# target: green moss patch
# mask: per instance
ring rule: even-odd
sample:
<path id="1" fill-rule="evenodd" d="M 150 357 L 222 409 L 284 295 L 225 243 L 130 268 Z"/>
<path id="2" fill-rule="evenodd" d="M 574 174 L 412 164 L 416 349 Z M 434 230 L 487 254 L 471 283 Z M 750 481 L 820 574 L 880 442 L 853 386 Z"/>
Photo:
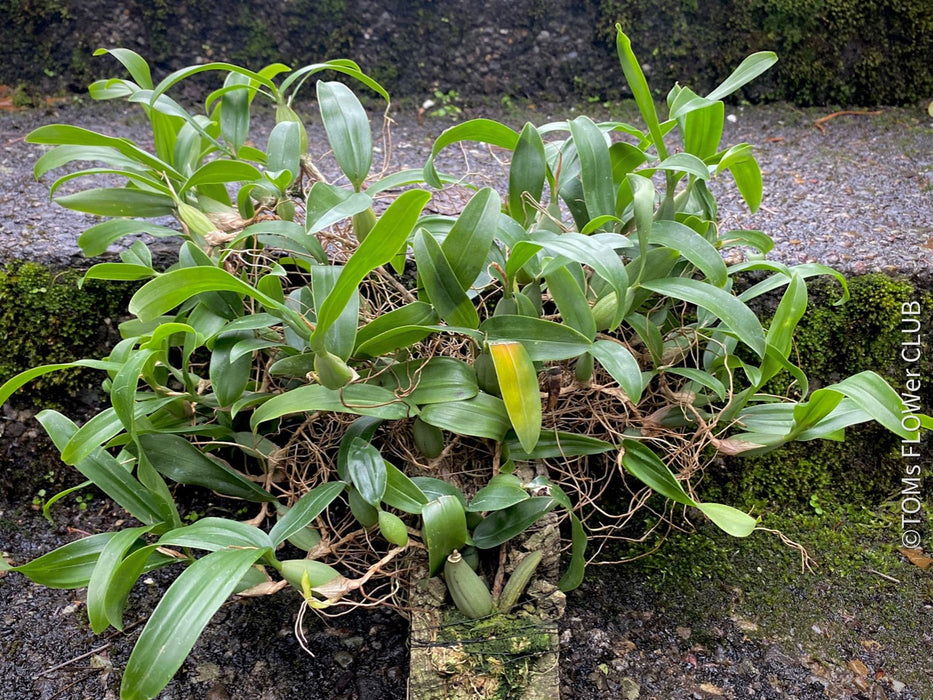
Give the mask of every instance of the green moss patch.
<path id="1" fill-rule="evenodd" d="M 13 263 L 0 273 L 0 381 L 4 381 L 25 370 L 47 364 L 67 362 L 84 357 L 99 357 L 115 327 L 115 321 L 124 311 L 131 290 L 125 285 L 89 283 L 80 289 L 78 285 L 81 275 L 78 271 L 55 271 L 35 263 Z M 34 381 L 22 391 L 37 406 L 61 405 L 84 390 L 96 385 L 87 372 L 69 371 L 48 374 Z"/>

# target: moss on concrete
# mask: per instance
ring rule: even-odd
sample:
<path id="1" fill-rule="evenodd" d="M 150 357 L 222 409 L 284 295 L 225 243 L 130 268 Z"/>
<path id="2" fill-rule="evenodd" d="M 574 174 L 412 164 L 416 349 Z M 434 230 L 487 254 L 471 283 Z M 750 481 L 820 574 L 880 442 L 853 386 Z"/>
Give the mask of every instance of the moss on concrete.
<path id="1" fill-rule="evenodd" d="M 844 443 L 822 440 L 790 444 L 765 456 L 725 459 L 712 468 L 706 488 L 709 498 L 748 506 L 761 502 L 779 508 L 810 509 L 812 504 L 849 504 L 873 506 L 900 490 L 904 467 L 899 438 L 875 424 L 864 424 L 847 429 Z M 797 363 L 811 380 L 811 391 L 867 369 L 880 373 L 897 391 L 904 391 L 908 365 L 901 357 L 901 343 L 910 336 L 902 332 L 902 304 L 919 304 L 921 325 L 927 335 L 933 327 L 933 299 L 929 291 L 905 279 L 894 278 L 881 274 L 870 274 L 849 279 L 851 299 L 843 305 L 835 305 L 841 291 L 835 282 L 813 282 L 807 312 L 799 327 L 794 350 Z M 909 364 L 910 370 L 920 372 L 919 404 L 925 412 L 933 411 L 933 355 L 925 347 L 919 362 Z M 791 378 L 784 373 L 775 378 L 769 389 L 779 392 L 786 391 Z"/>
<path id="2" fill-rule="evenodd" d="M 929 678 L 920 660 L 929 658 L 929 626 L 932 621 L 933 578 L 898 553 L 900 520 L 896 504 L 886 504 L 873 508 L 851 508 L 846 512 L 765 514 L 762 525 L 779 530 L 805 547 L 815 561 L 813 571 L 802 572 L 799 552 L 785 545 L 778 537 L 759 530 L 743 540 L 730 537 L 707 523 L 694 532 L 672 534 L 655 553 L 621 567 L 616 585 L 625 586 L 625 581 L 644 582 L 655 591 L 657 604 L 667 616 L 690 621 L 693 642 L 716 644 L 721 640 L 721 625 L 733 623 L 746 635 L 779 644 L 802 660 L 813 659 L 843 673 L 853 658 L 917 690 L 928 688 Z M 630 556 L 650 551 L 658 542 L 651 542 L 619 552 Z M 928 552 L 933 542 L 929 532 L 925 542 Z M 926 504 L 928 511 L 933 502 L 928 494 Z"/>
<path id="3" fill-rule="evenodd" d="M 13 263 L 0 272 L 0 381 L 5 381 L 16 374 L 36 366 L 65 362 L 85 357 L 95 358 L 107 353 L 107 342 L 112 339 L 115 319 L 124 312 L 130 291 L 126 285 L 90 283 L 82 288 L 77 287 L 82 273 L 75 271 L 54 271 L 36 263 Z M 21 391 L 36 407 L 60 406 L 83 391 L 99 383 L 100 375 L 94 379 L 86 372 L 75 370 L 48 374 L 35 380 Z"/>

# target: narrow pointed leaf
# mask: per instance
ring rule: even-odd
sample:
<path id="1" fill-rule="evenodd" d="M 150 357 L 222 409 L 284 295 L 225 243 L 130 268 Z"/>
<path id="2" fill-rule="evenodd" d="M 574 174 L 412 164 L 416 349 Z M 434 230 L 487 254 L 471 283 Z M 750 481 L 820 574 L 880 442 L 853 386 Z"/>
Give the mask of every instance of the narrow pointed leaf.
<path id="1" fill-rule="evenodd" d="M 261 549 L 224 549 L 209 554 L 188 567 L 171 586 L 155 609 L 134 648 L 124 672 L 120 696 L 126 700 L 142 700 L 156 697 L 182 664 L 210 619 L 233 591 L 247 571 L 266 551 Z"/>
<path id="2" fill-rule="evenodd" d="M 470 399 L 479 392 L 475 373 L 472 366 L 460 360 L 444 357 L 433 357 L 426 362 L 418 360 L 394 364 L 389 371 L 380 375 L 381 384 L 416 405 L 420 405 Z"/>
<path id="3" fill-rule="evenodd" d="M 543 430 L 534 449 L 529 452 L 524 451 L 517 439 L 509 437 L 506 441 L 510 458 L 516 461 L 534 461 L 542 459 L 556 459 L 599 454 L 615 449 L 615 445 L 609 442 L 585 435 L 551 430 Z"/>
<path id="4" fill-rule="evenodd" d="M 66 208 L 86 213 L 110 217 L 156 217 L 172 215 L 174 208 L 174 201 L 166 195 L 126 188 L 103 187 L 85 190 L 77 193 L 55 198 L 56 203 Z"/>
<path id="5" fill-rule="evenodd" d="M 707 99 L 717 100 L 729 95 L 763 73 L 779 60 L 774 52 L 764 51 L 755 53 L 744 59 L 728 78 L 707 95 Z"/>
<path id="6" fill-rule="evenodd" d="M 619 385 L 635 406 L 640 402 L 644 384 L 641 368 L 632 354 L 624 345 L 608 340 L 598 340 L 593 345 L 590 352 Z"/>
<path id="7" fill-rule="evenodd" d="M 511 426 L 508 414 L 501 399 L 481 393 L 468 400 L 426 405 L 421 409 L 420 417 L 425 423 L 461 435 L 468 435 L 501 441 Z"/>
<path id="8" fill-rule="evenodd" d="M 696 502 L 688 496 L 670 470 L 650 448 L 634 440 L 623 440 L 623 450 L 622 463 L 626 470 L 656 492 L 665 497 L 683 505 L 696 506 Z"/>
<path id="9" fill-rule="evenodd" d="M 757 520 L 749 515 L 731 506 L 717 503 L 701 503 L 696 506 L 715 524 L 726 533 L 736 537 L 745 537 L 751 534 L 757 525 Z"/>
<path id="10" fill-rule="evenodd" d="M 352 384 L 340 390 L 332 390 L 320 385 L 304 386 L 276 396 L 262 404 L 252 415 L 250 422 L 252 429 L 264 422 L 295 413 L 311 413 L 321 411 L 328 411 L 378 417 L 393 420 L 408 417 L 411 409 L 408 405 L 397 399 L 393 393 L 381 387 L 361 384 Z"/>
<path id="11" fill-rule="evenodd" d="M 480 330 L 486 333 L 490 342 L 509 341 L 521 342 L 532 361 L 554 361 L 576 357 L 590 350 L 592 344 L 587 337 L 567 326 L 542 319 L 512 315 L 492 316 L 484 321 Z"/>
<path id="12" fill-rule="evenodd" d="M 500 545 L 523 532 L 540 518 L 557 506 L 557 500 L 548 496 L 540 496 L 527 499 L 505 509 L 493 512 L 481 521 L 473 531 L 473 541 L 475 546 L 480 549 L 489 549 Z"/>
<path id="13" fill-rule="evenodd" d="M 760 357 L 764 357 L 766 344 L 764 332 L 757 317 L 745 304 L 736 297 L 716 287 L 696 280 L 684 278 L 670 278 L 643 282 L 641 286 L 654 292 L 686 301 L 708 310 L 721 320 L 722 324 L 753 350 Z"/>
<path id="14" fill-rule="evenodd" d="M 372 230 L 346 263 L 335 287 L 318 309 L 318 324 L 311 338 L 311 347 L 316 350 L 323 345 L 323 337 L 329 327 L 336 321 L 366 275 L 376 268 L 389 262 L 402 247 L 412 230 L 422 209 L 430 198 L 430 193 L 418 190 L 410 190 L 401 194 L 381 216 Z"/>
<path id="15" fill-rule="evenodd" d="M 445 256 L 441 247 L 433 236 L 423 229 L 419 229 L 414 236 L 413 245 L 419 278 L 438 314 L 451 325 L 473 328 L 477 328 L 479 324 L 479 317 L 471 299 L 467 296 Z"/>
<path id="16" fill-rule="evenodd" d="M 500 214 L 501 201 L 497 192 L 491 188 L 483 188 L 472 197 L 454 223 L 441 246 L 444 255 L 463 290 L 467 291 L 485 267 L 490 248 L 494 239 Z"/>
<path id="17" fill-rule="evenodd" d="M 474 119 L 449 128 L 442 133 L 436 140 L 424 168 L 424 179 L 431 187 L 440 188 L 444 185 L 434 166 L 434 160 L 439 152 L 447 146 L 460 141 L 476 141 L 493 145 L 513 151 L 519 137 L 518 133 L 505 125 L 495 121 L 486 119 Z"/>
<path id="18" fill-rule="evenodd" d="M 275 547 L 305 528 L 333 502 L 343 491 L 346 485 L 342 482 L 331 482 L 315 487 L 302 496 L 275 525 L 268 534 Z"/>
<path id="19" fill-rule="evenodd" d="M 142 535 L 151 530 L 153 526 L 145 526 L 125 529 L 115 533 L 113 537 L 109 540 L 101 552 L 89 581 L 87 595 L 87 611 L 90 624 L 95 634 L 100 634 L 109 626 L 110 622 L 107 612 L 107 598 L 110 585 L 118 572 L 119 566 L 125 556 Z"/>
<path id="20" fill-rule="evenodd" d="M 151 433 L 138 436 L 139 443 L 151 463 L 160 474 L 178 483 L 201 486 L 223 494 L 250 501 L 259 502 L 275 500 L 274 496 L 232 468 L 207 456 L 191 443 L 180 435 L 165 433 Z"/>
<path id="21" fill-rule="evenodd" d="M 538 210 L 530 203 L 525 201 L 526 194 L 535 202 L 540 203 L 547 174 L 547 165 L 544 146 L 540 133 L 532 124 L 526 123 L 515 146 L 514 153 L 510 164 L 508 198 L 509 214 L 520 224 L 525 226 L 535 219 Z"/>
<path id="22" fill-rule="evenodd" d="M 430 500 L 416 483 L 391 463 L 387 462 L 385 464 L 387 479 L 385 492 L 383 496 L 383 502 L 389 506 L 410 514 L 421 514 L 424 505 Z"/>
<path id="23" fill-rule="evenodd" d="M 700 270 L 710 283 L 718 287 L 724 287 L 728 279 L 726 267 L 721 254 L 709 241 L 689 227 L 676 221 L 664 220 L 653 223 L 651 233 L 651 243 L 662 245 L 676 250 Z"/>
<path id="24" fill-rule="evenodd" d="M 372 161 L 372 134 L 368 116 L 353 91 L 341 82 L 321 82 L 317 83 L 317 94 L 321 114 L 330 144 L 340 168 L 358 192 L 369 172 Z"/>
<path id="25" fill-rule="evenodd" d="M 491 479 L 489 483 L 478 491 L 471 501 L 467 509 L 468 512 L 480 512 L 500 510 L 530 498 L 528 492 L 523 488 L 519 479 L 512 474 L 498 474 Z"/>
<path id="26" fill-rule="evenodd" d="M 552 271 L 545 277 L 549 292 L 560 312 L 563 322 L 590 340 L 594 340 L 597 332 L 596 322 L 586 297 L 585 293 L 567 267 L 563 266 Z"/>
<path id="27" fill-rule="evenodd" d="M 612 179 L 612 164 L 609 152 L 609 145 L 603 132 L 592 120 L 585 116 L 579 116 L 570 123 L 571 134 L 580 159 L 581 175 L 585 204 L 590 218 L 616 214 L 616 187 Z"/>
<path id="28" fill-rule="evenodd" d="M 22 565 L 9 568 L 26 576 L 31 580 L 49 588 L 75 589 L 87 586 L 99 557 L 101 553 L 109 542 L 117 533 L 109 532 L 88 536 L 65 545 Z"/>

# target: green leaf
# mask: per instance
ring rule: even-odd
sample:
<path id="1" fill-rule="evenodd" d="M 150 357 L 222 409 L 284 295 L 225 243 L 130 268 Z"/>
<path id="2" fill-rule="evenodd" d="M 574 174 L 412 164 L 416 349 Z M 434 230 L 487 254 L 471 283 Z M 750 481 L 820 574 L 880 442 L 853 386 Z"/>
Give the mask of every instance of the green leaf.
<path id="1" fill-rule="evenodd" d="M 711 390 L 718 396 L 720 400 L 724 400 L 726 393 L 726 387 L 720 380 L 707 372 L 693 368 L 685 367 L 668 367 L 663 371 L 668 374 L 672 374 L 684 377 L 702 386 Z"/>
<path id="2" fill-rule="evenodd" d="M 500 214 L 501 201 L 497 191 L 487 187 L 478 191 L 467 204 L 454 223 L 441 246 L 444 256 L 447 260 L 462 289 L 467 291 L 485 267 L 490 248 L 494 239 Z"/>
<path id="3" fill-rule="evenodd" d="M 433 357 L 426 361 L 418 360 L 393 364 L 389 370 L 380 374 L 380 384 L 398 395 L 406 397 L 407 401 L 416 405 L 421 405 L 469 399 L 477 395 L 479 391 L 475 373 L 471 365 L 457 359 L 445 357 Z"/>
<path id="4" fill-rule="evenodd" d="M 229 547 L 262 549 L 272 547 L 271 539 L 264 531 L 252 525 L 226 518 L 212 517 L 204 517 L 192 524 L 173 529 L 160 537 L 158 544 L 164 546 L 186 547 L 211 551 L 222 550 Z"/>
<path id="5" fill-rule="evenodd" d="M 46 152 L 37 160 L 34 166 L 34 175 L 38 178 L 50 171 L 64 166 L 76 161 L 90 161 L 104 163 L 117 171 L 137 169 L 140 164 L 134 159 L 122 154 L 114 148 L 101 146 L 69 145 L 58 145 Z"/>
<path id="6" fill-rule="evenodd" d="M 502 400 L 484 393 L 467 400 L 432 404 L 422 407 L 420 414 L 421 420 L 430 425 L 462 435 L 487 438 L 495 440 L 502 440 L 505 434 L 512 426 Z"/>
<path id="7" fill-rule="evenodd" d="M 88 583 L 87 600 L 87 610 L 90 624 L 95 634 L 100 634 L 112 623 L 108 617 L 107 602 L 108 593 L 112 582 L 117 575 L 120 563 L 133 546 L 140 541 L 141 536 L 152 529 L 152 525 L 125 529 L 118 532 L 109 540 L 101 552 Z"/>
<path id="8" fill-rule="evenodd" d="M 508 206 L 510 216 L 523 226 L 529 225 L 537 215 L 537 209 L 530 203 L 525 201 L 525 196 L 529 196 L 534 202 L 540 203 L 547 174 L 547 165 L 544 146 L 540 133 L 531 123 L 526 123 L 515 145 L 509 171 Z"/>
<path id="9" fill-rule="evenodd" d="M 641 286 L 654 292 L 692 303 L 711 312 L 734 334 L 760 357 L 764 357 L 766 344 L 764 332 L 757 317 L 742 301 L 719 288 L 696 280 L 684 278 L 669 278 L 642 282 Z"/>
<path id="10" fill-rule="evenodd" d="M 225 407 L 232 405 L 235 401 L 241 397 L 251 377 L 252 363 L 252 357 L 250 353 L 243 354 L 236 358 L 232 357 L 233 348 L 241 341 L 254 339 L 251 331 L 241 330 L 225 332 L 216 338 L 210 358 L 209 373 L 212 388 L 220 406 Z"/>
<path id="11" fill-rule="evenodd" d="M 631 352 L 624 346 L 617 342 L 606 340 L 597 340 L 589 351 L 619 385 L 635 406 L 640 402 L 644 384 L 641 368 Z"/>
<path id="12" fill-rule="evenodd" d="M 204 164 L 193 173 L 179 189 L 178 195 L 202 185 L 219 184 L 235 182 L 248 182 L 262 178 L 262 173 L 252 165 L 246 162 L 223 159 L 218 159 Z M 139 217 L 144 214 L 134 214 Z"/>
<path id="13" fill-rule="evenodd" d="M 425 504 L 429 501 L 428 497 L 416 483 L 397 468 L 389 462 L 385 462 L 385 466 L 387 478 L 385 492 L 383 496 L 383 502 L 387 505 L 407 513 L 420 514 Z"/>
<path id="14" fill-rule="evenodd" d="M 521 481 L 512 474 L 498 474 L 491 479 L 487 485 L 479 490 L 470 502 L 467 512 L 480 512 L 501 510 L 528 499 L 529 495 L 522 486 Z"/>
<path id="15" fill-rule="evenodd" d="M 574 590 L 582 583 L 585 570 L 585 553 L 587 542 L 587 536 L 580 519 L 571 511 L 569 515 L 571 526 L 571 557 L 570 564 L 558 583 L 559 589 L 564 592 Z"/>
<path id="16" fill-rule="evenodd" d="M 633 197 L 633 214 L 638 236 L 639 249 L 638 268 L 636 279 L 636 284 L 643 278 L 648 255 L 648 246 L 650 242 L 654 215 L 655 188 L 650 179 L 636 174 L 628 174 L 626 178 L 626 182 L 631 190 Z"/>
<path id="17" fill-rule="evenodd" d="M 422 535 L 429 554 L 429 576 L 436 575 L 442 567 L 448 555 L 455 549 L 461 549 L 467 540 L 466 514 L 460 500 L 453 495 L 442 495 L 424 504 L 422 511 L 423 526 Z"/>
<path id="18" fill-rule="evenodd" d="M 5 382 L 0 388 L 0 404 L 4 403 L 18 390 L 34 379 L 52 372 L 79 367 L 85 367 L 109 371 L 117 371 L 121 365 L 112 362 L 93 360 L 78 360 L 73 362 L 44 365 L 21 372 Z"/>
<path id="19" fill-rule="evenodd" d="M 517 439 L 510 438 L 506 440 L 510 458 L 516 461 L 535 461 L 543 459 L 560 459 L 578 456 L 600 454 L 616 448 L 613 444 L 590 436 L 553 430 L 544 430 L 541 435 L 534 449 L 528 453 L 524 451 Z"/>
<path id="20" fill-rule="evenodd" d="M 226 549 L 214 552 L 198 560 L 184 571 L 167 591 L 153 613 L 135 646 L 125 669 L 121 686 L 121 697 L 125 700 L 141 700 L 156 697 L 179 668 L 210 619 L 229 596 L 250 567 L 267 552 L 261 549 Z"/>
<path id="21" fill-rule="evenodd" d="M 220 122 L 221 132 L 226 143 L 234 153 L 238 152 L 248 138 L 250 125 L 250 92 L 248 88 L 251 82 L 250 78 L 240 73 L 231 72 L 226 77 L 224 83 L 225 90 L 221 98 L 220 113 Z"/>
<path id="22" fill-rule="evenodd" d="M 332 150 L 341 169 L 350 181 L 355 190 L 359 191 L 371 168 L 373 146 L 371 129 L 368 116 L 353 91 L 342 83 L 318 81 L 317 86 L 317 95 L 322 118 Z"/>
<path id="23" fill-rule="evenodd" d="M 138 54 L 129 49 L 121 48 L 106 49 L 101 47 L 93 52 L 94 57 L 108 54 L 117 59 L 127 70 L 133 79 L 140 87 L 150 89 L 153 87 L 150 70 L 146 61 Z"/>
<path id="24" fill-rule="evenodd" d="M 681 117 L 685 151 L 704 161 L 713 156 L 717 152 L 722 136 L 725 119 L 724 112 L 725 108 L 722 102 L 717 101 L 701 108 L 693 110 Z"/>
<path id="25" fill-rule="evenodd" d="M 616 188 L 612 179 L 612 164 L 609 152 L 609 146 L 605 134 L 589 117 L 581 116 L 570 122 L 570 131 L 580 159 L 582 185 L 587 212 L 591 219 L 601 216 L 616 214 Z"/>
<path id="26" fill-rule="evenodd" d="M 361 347 L 370 341 L 388 332 L 407 326 L 426 326 L 438 322 L 438 317 L 433 307 L 428 303 L 417 301 L 400 307 L 379 316 L 358 330 L 356 340 L 358 353 Z M 384 353 L 381 352 L 368 353 L 376 356 Z"/>
<path id="27" fill-rule="evenodd" d="M 774 347 L 786 358 L 790 353 L 796 327 L 806 311 L 808 297 L 806 283 L 798 274 L 793 274 L 792 278 L 770 323 L 766 336 L 767 342 Z"/>
<path id="28" fill-rule="evenodd" d="M 344 482 L 349 480 L 348 460 L 351 445 L 355 439 L 360 438 L 365 441 L 370 442 L 378 427 L 382 424 L 383 419 L 370 416 L 362 416 L 354 421 L 345 431 L 341 440 L 336 461 L 337 474 Z"/>
<path id="29" fill-rule="evenodd" d="M 617 24 L 617 50 L 624 75 L 638 107 L 651 135 L 659 156 L 662 160 L 667 157 L 666 149 L 652 94 L 646 80 L 643 72 L 632 49 L 629 37 L 623 33 L 621 26 Z"/>
<path id="30" fill-rule="evenodd" d="M 436 326 L 405 325 L 388 330 L 361 343 L 357 347 L 355 353 L 364 356 L 376 357 L 388 354 L 400 349 L 409 347 L 419 342 L 442 328 Z M 429 306 L 435 315 L 434 308 Z"/>
<path id="31" fill-rule="evenodd" d="M 650 448 L 636 441 L 627 439 L 623 443 L 622 463 L 626 470 L 656 492 L 665 497 L 683 505 L 696 506 L 696 502 L 688 496 L 681 485 L 668 468 Z"/>
<path id="32" fill-rule="evenodd" d="M 726 266 L 719 251 L 712 244 L 691 228 L 676 221 L 662 220 L 653 223 L 650 242 L 676 250 L 700 270 L 710 283 L 718 287 L 724 287 L 728 280 L 728 276 Z"/>
<path id="33" fill-rule="evenodd" d="M 779 60 L 774 52 L 764 51 L 755 53 L 744 59 L 728 78 L 707 95 L 707 99 L 718 100 L 734 92 L 741 87 L 763 73 Z"/>
<path id="34" fill-rule="evenodd" d="M 103 187 L 85 190 L 77 193 L 56 198 L 55 202 L 66 208 L 99 216 L 116 217 L 156 217 L 173 215 L 174 201 L 166 195 L 126 188 Z"/>
<path id="35" fill-rule="evenodd" d="M 223 269 L 217 267 L 200 265 L 195 267 L 177 268 L 150 281 L 135 293 L 129 304 L 129 311 L 143 321 L 150 321 L 170 311 L 185 301 L 199 293 L 217 291 L 229 291 L 249 296 L 255 299 L 271 310 L 275 310 L 291 319 L 298 317 L 296 313 Z M 297 325 L 304 325 L 299 319 Z"/>
<path id="36" fill-rule="evenodd" d="M 401 248 L 413 228 L 422 209 L 430 198 L 430 193 L 418 190 L 410 190 L 401 194 L 381 216 L 372 230 L 346 263 L 335 287 L 318 309 L 318 324 L 311 338 L 311 347 L 317 352 L 323 344 L 323 337 L 329 327 L 336 321 L 366 275 L 376 268 L 389 262 Z"/>
<path id="37" fill-rule="evenodd" d="M 441 317 L 451 325 L 473 328 L 478 328 L 479 318 L 473 303 L 462 288 L 441 247 L 433 236 L 423 229 L 418 229 L 413 240 L 413 245 L 420 283 L 423 285 L 433 305 Z"/>
<path id="38" fill-rule="evenodd" d="M 87 586 L 100 555 L 110 541 L 119 533 L 109 532 L 89 536 L 64 545 L 27 563 L 10 569 L 26 576 L 36 583 L 51 588 L 73 589 Z"/>
<path id="39" fill-rule="evenodd" d="M 74 465 L 76 469 L 122 508 L 143 523 L 150 525 L 173 519 L 171 509 L 154 494 L 147 489 L 111 455 L 99 447 Z M 63 449 L 78 430 L 77 426 L 66 417 L 54 411 L 46 410 L 39 413 L 36 417 L 52 439 L 58 449 Z"/>
<path id="40" fill-rule="evenodd" d="M 512 341 L 521 342 L 532 361 L 554 361 L 572 358 L 590 350 L 592 344 L 584 335 L 567 326 L 542 319 L 513 315 L 492 316 L 484 321 L 480 330 L 487 334 L 489 342 Z"/>
<path id="41" fill-rule="evenodd" d="M 313 184 L 308 194 L 306 202 L 307 211 L 306 222 L 308 233 L 317 233 L 337 223 L 369 209 L 373 201 L 369 194 L 352 191 L 319 181 Z"/>
<path id="42" fill-rule="evenodd" d="M 751 534 L 757 525 L 757 520 L 749 515 L 731 506 L 715 503 L 700 503 L 696 506 L 715 524 L 725 532 L 735 537 L 745 537 Z"/>
<path id="43" fill-rule="evenodd" d="M 123 281 L 134 281 L 154 277 L 157 273 L 150 267 L 141 265 L 122 263 L 99 263 L 88 269 L 81 282 L 92 279 Z"/>
<path id="44" fill-rule="evenodd" d="M 510 150 L 514 150 L 520 134 L 505 125 L 495 121 L 486 119 L 474 119 L 446 129 L 436 140 L 424 168 L 424 181 L 432 187 L 441 188 L 443 183 L 434 166 L 434 161 L 438 153 L 447 146 L 462 141 L 475 141 L 489 144 Z"/>
<path id="45" fill-rule="evenodd" d="M 85 230 L 78 238 L 78 244 L 86 257 L 95 257 L 104 253 L 111 244 L 125 236 L 143 233 L 158 237 L 167 237 L 180 235 L 177 230 L 143 221 L 116 219 L 97 224 Z"/>
<path id="46" fill-rule="evenodd" d="M 39 127 L 26 136 L 26 142 L 31 143 L 53 145 L 76 145 L 106 147 L 112 148 L 156 173 L 164 173 L 172 179 L 182 179 L 179 173 L 172 168 L 169 164 L 141 149 L 128 139 L 107 136 L 80 127 L 58 124 Z"/>
<path id="47" fill-rule="evenodd" d="M 324 349 L 345 361 L 350 357 L 355 344 L 359 314 L 360 299 L 358 291 L 354 289 L 342 310 L 325 334 L 324 341 Z M 337 285 L 342 273 L 343 268 L 339 266 L 324 265 L 313 267 L 311 271 L 312 287 L 312 292 L 315 308 L 319 308 Z"/>
<path id="48" fill-rule="evenodd" d="M 367 441 L 357 437 L 350 442 L 347 454 L 347 472 L 351 482 L 365 501 L 374 507 L 379 507 L 385 492 L 387 483 L 387 473 L 384 460 L 380 452 Z"/>
<path id="49" fill-rule="evenodd" d="M 312 413 L 320 411 L 328 411 L 378 417 L 391 420 L 395 420 L 408 417 L 411 410 L 409 406 L 395 397 L 393 393 L 381 387 L 361 384 L 352 384 L 340 390 L 332 390 L 320 385 L 310 385 L 301 387 L 273 397 L 260 406 L 252 415 L 250 423 L 252 430 L 264 422 L 295 413 Z"/>
<path id="50" fill-rule="evenodd" d="M 269 136 L 267 144 L 267 159 L 266 166 L 268 170 L 273 172 L 282 171 L 287 171 L 292 174 L 293 180 L 300 174 L 301 138 L 301 126 L 299 122 L 287 120 L 276 124 Z"/>
<path id="51" fill-rule="evenodd" d="M 466 500 L 462 492 L 454 485 L 446 481 L 431 477 L 414 477 L 411 481 L 422 491 L 429 500 L 435 500 L 442 496 L 450 496 L 456 498 L 464 509 L 466 508 Z"/>
<path id="52" fill-rule="evenodd" d="M 756 160 L 752 154 L 752 148 L 747 144 L 739 144 L 727 150 L 718 163 L 717 172 L 729 170 L 733 176 L 737 187 L 744 200 L 752 213 L 757 211 L 761 203 L 763 191 L 762 177 L 760 169 Z"/>
<path id="53" fill-rule="evenodd" d="M 123 613 L 130 593 L 142 573 L 173 564 L 178 563 L 178 559 L 156 552 L 157 545 L 147 545 L 134 550 L 120 562 L 109 581 L 104 600 L 104 613 L 110 625 L 122 632 L 124 628 Z"/>
<path id="54" fill-rule="evenodd" d="M 547 496 L 529 498 L 505 509 L 493 512 L 481 521 L 473 531 L 473 541 L 475 546 L 480 549 L 489 549 L 500 545 L 523 532 L 541 517 L 555 508 L 558 503 L 554 498 Z"/>
<path id="55" fill-rule="evenodd" d="M 596 322 L 586 297 L 585 290 L 580 286 L 568 267 L 564 266 L 553 270 L 544 277 L 549 291 L 560 312 L 563 321 L 570 327 L 579 332 L 590 340 L 594 340 L 597 332 Z"/>
<path id="56" fill-rule="evenodd" d="M 897 393 L 881 376 L 871 371 L 862 371 L 826 388 L 843 394 L 877 422 L 903 439 L 914 439 L 916 430 L 908 430 L 904 423 L 914 423 L 905 419 L 907 415 L 915 415 L 928 430 L 930 425 L 928 417 L 916 411 L 915 407 L 908 406 Z"/>
<path id="57" fill-rule="evenodd" d="M 774 246 L 774 242 L 772 238 L 760 231 L 752 230 L 731 230 L 721 235 L 721 246 L 724 248 L 744 245 L 754 248 L 760 253 L 766 254 L 772 250 Z"/>
<path id="58" fill-rule="evenodd" d="M 541 401 L 537 373 L 529 355 L 520 342 L 495 342 L 487 345 L 493 361 L 503 401 L 511 423 L 525 452 L 531 452 L 537 443 L 541 430 L 542 414 Z"/>
<path id="59" fill-rule="evenodd" d="M 305 493 L 294 505 L 289 508 L 287 513 L 281 517 L 269 533 L 273 546 L 277 546 L 305 528 L 333 502 L 343 491 L 346 485 L 342 482 L 330 482 L 318 486 Z"/>
<path id="60" fill-rule="evenodd" d="M 178 483 L 201 486 L 223 494 L 255 502 L 267 502 L 275 500 L 274 496 L 235 470 L 223 463 L 209 457 L 182 436 L 168 433 L 151 433 L 138 436 L 139 445 L 157 471 L 164 476 Z"/>
<path id="61" fill-rule="evenodd" d="M 109 408 L 102 411 L 86 422 L 77 430 L 69 441 L 61 450 L 61 460 L 67 464 L 74 465 L 90 455 L 102 445 L 121 433 L 125 427 L 114 408 Z M 146 416 L 156 412 L 171 403 L 176 403 L 180 400 L 175 397 L 162 397 L 136 402 L 132 413 L 131 424 Z"/>

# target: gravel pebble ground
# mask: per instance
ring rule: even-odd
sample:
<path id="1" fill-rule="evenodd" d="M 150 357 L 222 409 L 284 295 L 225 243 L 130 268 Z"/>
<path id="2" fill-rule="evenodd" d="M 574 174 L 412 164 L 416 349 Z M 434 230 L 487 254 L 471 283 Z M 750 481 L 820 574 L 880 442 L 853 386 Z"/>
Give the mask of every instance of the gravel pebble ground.
<path id="1" fill-rule="evenodd" d="M 928 273 L 933 262 L 933 121 L 924 108 L 884 108 L 877 114 L 837 116 L 817 127 L 816 120 L 827 115 L 828 110 L 800 110 L 787 105 L 729 107 L 723 144 L 752 143 L 763 171 L 765 193 L 760 211 L 751 216 L 727 177 L 715 183 L 724 227 L 753 228 L 766 232 L 776 243 L 770 257 L 788 264 L 819 261 L 849 273 L 884 271 L 914 275 Z M 48 202 L 52 173 L 36 181 L 31 168 L 44 148 L 26 143 L 23 138 L 35 127 L 50 123 L 70 123 L 147 143 L 147 125 L 138 112 L 122 104 L 74 102 L 46 109 L 0 114 L 0 260 L 31 259 L 57 264 L 80 264 L 82 257 L 76 243 L 78 233 L 96 221 L 95 217 L 68 211 Z M 395 168 L 422 167 L 435 137 L 451 122 L 432 117 L 419 124 L 414 109 L 393 113 L 392 164 Z M 497 155 L 474 143 L 461 148 L 447 148 L 439 164 L 453 172 L 464 173 L 464 164 L 502 186 L 508 175 Z M 472 108 L 466 116 L 494 118 L 519 127 L 526 119 L 539 124 L 576 115 L 575 108 L 547 106 Z M 619 110 L 594 104 L 589 112 L 599 119 Z M 312 124 L 312 143 L 320 128 Z"/>

